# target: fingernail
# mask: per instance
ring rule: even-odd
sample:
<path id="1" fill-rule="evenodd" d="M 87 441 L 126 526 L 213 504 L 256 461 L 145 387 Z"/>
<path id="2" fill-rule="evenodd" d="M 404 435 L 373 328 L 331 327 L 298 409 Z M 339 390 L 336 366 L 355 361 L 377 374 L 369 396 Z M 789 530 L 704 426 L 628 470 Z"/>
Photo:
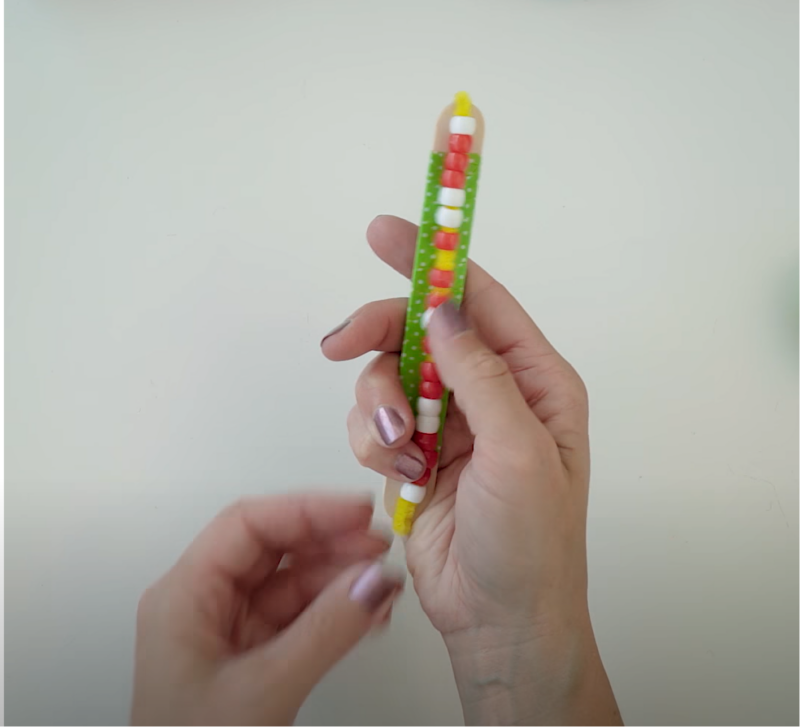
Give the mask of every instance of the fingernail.
<path id="1" fill-rule="evenodd" d="M 321 345 L 329 338 L 338 333 L 351 323 L 351 319 L 348 318 L 328 332 L 325 336 L 321 339 L 320 344 Z"/>
<path id="2" fill-rule="evenodd" d="M 439 329 L 440 335 L 446 338 L 453 338 L 469 329 L 465 317 L 452 301 L 448 300 L 436 308 L 434 313 L 431 318 L 430 324 L 431 330 Z"/>
<path id="3" fill-rule="evenodd" d="M 420 478 L 424 474 L 426 467 L 426 463 L 406 453 L 400 453 L 395 460 L 395 469 L 410 481 L 414 481 Z"/>
<path id="4" fill-rule="evenodd" d="M 381 406 L 374 412 L 373 419 L 380 435 L 383 441 L 386 445 L 390 445 L 394 443 L 403 436 L 406 427 L 404 421 L 398 412 L 392 407 Z"/>
<path id="5" fill-rule="evenodd" d="M 363 572 L 354 583 L 350 591 L 350 599 L 360 604 L 371 612 L 375 611 L 388 599 L 392 592 L 398 590 L 402 585 L 397 579 L 386 573 L 380 563 L 374 563 Z"/>

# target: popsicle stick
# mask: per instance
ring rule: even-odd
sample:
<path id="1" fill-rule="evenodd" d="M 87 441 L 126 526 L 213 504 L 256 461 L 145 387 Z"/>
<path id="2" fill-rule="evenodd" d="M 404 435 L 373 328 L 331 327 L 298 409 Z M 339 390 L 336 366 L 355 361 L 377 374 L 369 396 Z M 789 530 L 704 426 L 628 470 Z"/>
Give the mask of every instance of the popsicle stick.
<path id="1" fill-rule="evenodd" d="M 388 514 L 393 517 L 395 533 L 409 535 L 413 519 L 426 507 L 434 492 L 449 392 L 441 388 L 432 358 L 424 350 L 424 328 L 433 308 L 450 298 L 459 305 L 463 297 L 471 232 L 485 127 L 483 116 L 465 93 L 458 93 L 454 102 L 445 107 L 437 121 L 426 186 L 422 218 L 418 235 L 400 366 L 401 381 L 417 421 L 415 439 L 429 458 L 436 457 L 436 463 L 418 482 L 409 484 L 387 479 L 384 490 L 384 505 Z M 419 412 L 420 395 L 424 411 Z M 404 486 L 407 497 L 400 496 Z M 434 417 L 438 417 L 438 428 Z"/>

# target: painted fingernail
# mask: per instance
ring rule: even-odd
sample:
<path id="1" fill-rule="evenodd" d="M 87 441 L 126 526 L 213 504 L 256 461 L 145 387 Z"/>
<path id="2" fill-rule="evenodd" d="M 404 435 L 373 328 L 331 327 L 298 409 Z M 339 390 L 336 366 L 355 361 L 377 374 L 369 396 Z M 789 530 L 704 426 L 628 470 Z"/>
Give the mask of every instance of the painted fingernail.
<path id="1" fill-rule="evenodd" d="M 392 407 L 381 406 L 374 412 L 373 419 L 383 442 L 387 445 L 391 445 L 401 438 L 405 432 L 406 427 L 404 421 L 398 412 Z"/>
<path id="2" fill-rule="evenodd" d="M 325 336 L 321 339 L 320 344 L 321 345 L 328 339 L 338 333 L 351 323 L 351 319 L 348 318 L 328 332 Z"/>
<path id="3" fill-rule="evenodd" d="M 410 481 L 414 481 L 418 479 L 424 474 L 426 467 L 426 463 L 417 459 L 409 454 L 402 453 L 397 456 L 395 463 L 395 469 Z"/>
<path id="4" fill-rule="evenodd" d="M 370 566 L 360 575 L 351 588 L 350 593 L 350 599 L 360 604 L 370 612 L 376 611 L 395 591 L 399 590 L 402 584 L 390 574 L 385 573 L 381 563 L 375 563 Z"/>
<path id="5" fill-rule="evenodd" d="M 446 338 L 452 338 L 469 329 L 465 317 L 452 301 L 448 300 L 436 308 L 434 313 L 431 318 L 430 326 L 435 336 L 437 328 L 440 335 Z"/>

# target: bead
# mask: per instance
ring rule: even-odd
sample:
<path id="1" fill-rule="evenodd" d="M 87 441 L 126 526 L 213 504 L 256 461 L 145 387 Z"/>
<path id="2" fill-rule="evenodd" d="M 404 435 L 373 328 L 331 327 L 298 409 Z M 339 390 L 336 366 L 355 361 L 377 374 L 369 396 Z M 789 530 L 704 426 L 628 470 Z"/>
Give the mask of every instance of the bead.
<path id="1" fill-rule="evenodd" d="M 428 295 L 426 300 L 427 306 L 430 309 L 436 308 L 450 298 L 450 292 L 451 291 L 437 288 Z"/>
<path id="2" fill-rule="evenodd" d="M 429 480 L 431 475 L 431 469 L 426 469 L 423 475 L 417 480 L 412 483 L 414 485 L 423 488 L 427 484 Z"/>
<path id="3" fill-rule="evenodd" d="M 419 390 L 422 397 L 436 399 L 440 399 L 443 393 L 443 388 L 442 384 L 428 381 L 422 381 Z"/>
<path id="4" fill-rule="evenodd" d="M 439 376 L 435 366 L 432 362 L 425 362 L 421 364 L 420 371 L 422 379 L 427 381 L 440 382 Z"/>
<path id="5" fill-rule="evenodd" d="M 455 251 L 441 250 L 437 250 L 436 257 L 434 263 L 435 268 L 445 271 L 451 271 L 455 269 L 456 255 Z"/>
<path id="6" fill-rule="evenodd" d="M 408 483 L 404 483 L 401 488 L 399 495 L 401 499 L 414 504 L 419 504 L 424 500 L 426 493 L 426 488 L 423 486 L 419 486 L 415 484 Z"/>
<path id="7" fill-rule="evenodd" d="M 440 179 L 440 183 L 443 187 L 447 187 L 463 189 L 465 186 L 465 173 L 452 170 L 444 170 Z"/>
<path id="8" fill-rule="evenodd" d="M 450 207 L 460 207 L 464 205 L 466 197 L 466 190 L 443 186 L 439 189 L 438 198 L 438 203 Z"/>
<path id="9" fill-rule="evenodd" d="M 459 241 L 459 236 L 458 232 L 449 232 L 439 231 L 435 234 L 434 242 L 435 248 L 446 250 L 454 250 L 457 248 Z"/>
<path id="10" fill-rule="evenodd" d="M 434 450 L 423 450 L 423 454 L 425 455 L 428 468 L 432 469 L 435 467 L 438 460 L 438 452 Z"/>
<path id="11" fill-rule="evenodd" d="M 455 228 L 459 228 L 463 220 L 463 212 L 459 209 L 455 209 L 445 206 L 439 206 L 435 213 L 435 222 L 442 227 Z"/>
<path id="12" fill-rule="evenodd" d="M 430 399 L 423 397 L 419 397 L 417 401 L 417 409 L 418 415 L 431 416 L 439 417 L 442 409 L 442 403 L 441 399 Z"/>
<path id="13" fill-rule="evenodd" d="M 401 498 L 399 498 L 396 504 L 395 512 L 393 518 L 393 529 L 395 533 L 401 536 L 408 536 L 411 532 L 414 514 L 416 509 L 416 505 Z"/>
<path id="14" fill-rule="evenodd" d="M 444 165 L 444 169 L 462 172 L 466 171 L 469 161 L 469 157 L 465 154 L 450 152 L 445 156 Z"/>
<path id="15" fill-rule="evenodd" d="M 416 431 L 417 431 L 427 434 L 432 434 L 438 432 L 440 423 L 439 417 L 427 416 L 418 416 L 416 422 Z"/>
<path id="16" fill-rule="evenodd" d="M 449 138 L 449 151 L 456 153 L 468 154 L 471 148 L 472 140 L 472 136 L 457 134 L 451 134 Z"/>
<path id="17" fill-rule="evenodd" d="M 476 128 L 476 118 L 464 115 L 459 115 L 451 117 L 449 127 L 451 134 L 458 135 L 466 135 L 470 136 L 474 135 Z"/>
<path id="18" fill-rule="evenodd" d="M 466 92 L 461 91 L 456 93 L 454 100 L 454 114 L 461 116 L 468 116 L 470 113 L 472 105 L 470 95 Z"/>
<path id="19" fill-rule="evenodd" d="M 435 309 L 433 308 L 427 308 L 422 315 L 420 322 L 423 329 L 427 329 L 431 317 Z"/>
<path id="20" fill-rule="evenodd" d="M 413 436 L 413 441 L 424 451 L 433 449 L 435 450 L 438 444 L 438 434 L 427 434 L 416 431 Z"/>
<path id="21" fill-rule="evenodd" d="M 425 354 L 430 355 L 431 353 L 427 336 L 423 338 L 421 343 L 422 347 L 422 348 Z"/>
<path id="22" fill-rule="evenodd" d="M 454 278 L 454 274 L 453 271 L 442 270 L 437 268 L 432 268 L 429 273 L 429 281 L 431 285 L 437 288 L 448 289 L 452 287 Z"/>

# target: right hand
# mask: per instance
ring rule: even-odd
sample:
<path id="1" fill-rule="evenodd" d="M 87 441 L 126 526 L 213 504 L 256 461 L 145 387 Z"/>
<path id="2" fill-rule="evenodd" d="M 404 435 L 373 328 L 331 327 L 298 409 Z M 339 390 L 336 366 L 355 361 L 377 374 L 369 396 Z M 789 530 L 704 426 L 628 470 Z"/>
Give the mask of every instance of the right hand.
<path id="1" fill-rule="evenodd" d="M 487 693 L 471 693 L 469 684 L 492 680 L 508 683 L 513 662 L 525 662 L 527 679 L 536 680 L 551 701 L 555 692 L 576 695 L 577 681 L 552 683 L 552 674 L 571 674 L 591 663 L 592 685 L 600 684 L 603 698 L 611 694 L 595 646 L 588 613 L 585 535 L 589 477 L 588 405 L 585 387 L 575 370 L 561 357 L 511 294 L 480 267 L 470 261 L 462 312 L 451 305 L 439 307 L 429 323 L 428 335 L 440 378 L 453 391 L 446 419 L 435 491 L 417 518 L 407 544 L 407 560 L 422 607 L 448 644 L 462 700 L 486 701 Z M 350 443 L 360 462 L 390 478 L 407 481 L 421 474 L 424 457 L 412 440 L 415 418 L 401 386 L 398 369 L 407 302 L 406 298 L 367 303 L 321 343 L 324 355 L 333 360 L 349 360 L 372 350 L 383 352 L 366 367 L 356 386 L 356 404 L 348 419 Z M 412 270 L 417 233 L 415 224 L 385 215 L 374 220 L 366 233 L 370 246 L 384 262 L 408 278 Z M 525 714 L 527 719 L 567 720 L 565 709 Z M 613 694 L 604 711 L 613 720 Z M 530 645 L 523 656 L 520 645 Z"/>

